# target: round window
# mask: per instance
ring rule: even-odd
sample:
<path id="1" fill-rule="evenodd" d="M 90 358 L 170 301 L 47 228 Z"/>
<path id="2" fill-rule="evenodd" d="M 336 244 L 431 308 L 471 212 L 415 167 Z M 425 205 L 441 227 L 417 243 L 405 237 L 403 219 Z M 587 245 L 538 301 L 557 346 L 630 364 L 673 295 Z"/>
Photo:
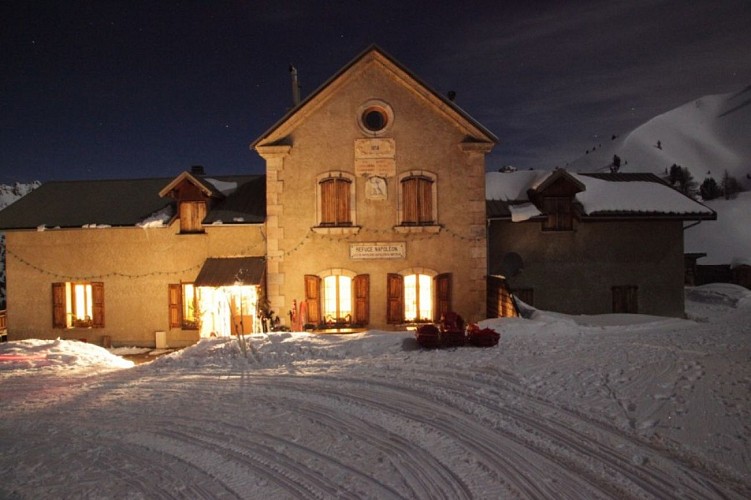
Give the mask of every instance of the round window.
<path id="1" fill-rule="evenodd" d="M 388 123 L 388 117 L 384 110 L 377 107 L 373 107 L 366 109 L 362 116 L 362 121 L 366 129 L 373 132 L 377 132 L 384 129 Z"/>
<path id="2" fill-rule="evenodd" d="M 390 106 L 384 102 L 379 100 L 370 100 L 362 105 L 359 109 L 358 116 L 358 121 L 361 128 L 365 133 L 379 135 L 385 132 L 393 124 L 393 112 Z"/>

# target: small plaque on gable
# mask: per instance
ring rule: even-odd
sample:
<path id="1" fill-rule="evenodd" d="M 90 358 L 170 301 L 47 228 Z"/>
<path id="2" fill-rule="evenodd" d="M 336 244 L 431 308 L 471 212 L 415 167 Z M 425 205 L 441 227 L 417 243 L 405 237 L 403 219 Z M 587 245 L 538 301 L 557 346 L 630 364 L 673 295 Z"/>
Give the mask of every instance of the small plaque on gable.
<path id="1" fill-rule="evenodd" d="M 370 158 L 389 158 L 393 159 L 395 156 L 395 140 L 391 138 L 372 138 L 368 139 L 355 139 L 355 159 Z"/>
<path id="2" fill-rule="evenodd" d="M 396 176 L 396 167 L 394 159 L 355 159 L 355 174 L 359 177 L 368 177 L 375 176 L 385 178 Z"/>

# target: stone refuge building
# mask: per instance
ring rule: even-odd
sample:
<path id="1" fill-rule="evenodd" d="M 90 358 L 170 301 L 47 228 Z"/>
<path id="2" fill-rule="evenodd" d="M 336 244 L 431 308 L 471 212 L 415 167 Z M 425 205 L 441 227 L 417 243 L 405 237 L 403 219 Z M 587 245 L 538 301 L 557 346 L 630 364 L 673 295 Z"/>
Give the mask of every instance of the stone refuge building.
<path id="1" fill-rule="evenodd" d="M 516 289 L 526 303 L 564 312 L 641 312 L 682 316 L 682 281 L 676 279 L 683 262 L 683 222 L 713 218 L 714 212 L 685 197 L 673 205 L 651 206 L 652 201 L 677 193 L 654 177 L 648 181 L 662 191 L 638 197 L 637 205 L 614 212 L 609 207 L 592 208 L 587 196 L 603 191 L 599 182 L 626 185 L 625 179 L 600 179 L 558 171 L 547 173 L 486 174 L 485 158 L 498 139 L 448 98 L 438 94 L 377 47 L 371 46 L 295 107 L 250 145 L 266 162 L 266 175 L 210 176 L 198 167 L 172 178 L 49 182 L 0 212 L 0 227 L 7 235 L 8 338 L 70 338 L 105 344 L 181 347 L 208 336 L 255 332 L 278 326 L 319 331 L 402 330 L 454 310 L 471 322 L 493 315 L 517 313 L 507 291 Z"/>

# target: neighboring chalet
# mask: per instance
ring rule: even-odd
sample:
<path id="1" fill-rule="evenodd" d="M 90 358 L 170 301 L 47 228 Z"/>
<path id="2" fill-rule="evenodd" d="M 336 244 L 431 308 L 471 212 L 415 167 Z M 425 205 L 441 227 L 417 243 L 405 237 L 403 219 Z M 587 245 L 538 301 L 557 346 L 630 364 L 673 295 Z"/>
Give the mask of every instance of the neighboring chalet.
<path id="1" fill-rule="evenodd" d="M 181 347 L 205 337 L 255 332 L 276 325 L 261 319 L 279 318 L 279 326 L 315 331 L 402 330 L 423 322 L 438 321 L 445 312 L 456 311 L 468 321 L 515 313 L 507 289 L 532 306 L 572 313 L 634 312 L 683 316 L 683 221 L 713 219 L 715 213 L 647 175 L 578 175 L 562 171 L 485 174 L 485 158 L 498 139 L 448 98 L 436 93 L 376 46 L 363 52 L 250 145 L 266 162 L 266 175 L 211 176 L 196 167 L 173 178 L 48 182 L 0 212 L 0 229 L 6 232 L 9 339 L 40 338 L 80 339 L 101 344 Z"/>
<path id="2" fill-rule="evenodd" d="M 684 222 L 717 219 L 714 211 L 673 189 L 653 174 L 629 173 L 605 173 L 575 174 L 560 169 L 552 171 L 522 171 L 510 173 L 490 173 L 487 177 L 489 260 L 489 311 L 501 315 L 507 310 L 503 285 L 522 301 L 534 307 L 572 314 L 637 313 L 680 317 L 684 315 Z"/>

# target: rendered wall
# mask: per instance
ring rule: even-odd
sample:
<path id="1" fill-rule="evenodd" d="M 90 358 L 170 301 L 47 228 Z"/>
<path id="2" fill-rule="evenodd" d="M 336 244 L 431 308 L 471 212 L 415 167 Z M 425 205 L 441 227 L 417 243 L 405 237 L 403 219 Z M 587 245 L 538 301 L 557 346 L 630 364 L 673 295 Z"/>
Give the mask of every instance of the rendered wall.
<path id="1" fill-rule="evenodd" d="M 542 232 L 540 222 L 513 223 L 506 221 L 492 221 L 489 230 L 489 260 L 492 267 L 498 264 L 507 252 L 517 252 L 523 259 L 523 268 L 517 275 L 507 278 L 511 289 L 530 288 L 534 290 L 534 307 L 571 314 L 599 314 L 612 312 L 612 286 L 638 285 L 638 313 L 680 317 L 684 316 L 683 234 L 681 221 L 618 221 L 583 223 L 576 224 L 573 232 Z"/>
<path id="2" fill-rule="evenodd" d="M 427 269 L 440 273 L 452 273 L 452 308 L 466 318 L 475 321 L 484 318 L 485 300 L 486 246 L 484 152 L 462 150 L 461 145 L 467 134 L 422 99 L 373 66 L 336 89 L 335 94 L 321 105 L 309 111 L 300 125 L 280 141 L 290 147 L 274 146 L 257 148 L 267 161 L 267 187 L 269 252 L 268 287 L 272 307 L 285 315 L 294 300 L 304 300 L 304 276 L 338 268 L 370 276 L 370 328 L 393 329 L 386 321 L 386 274 L 412 269 Z M 358 125 L 358 107 L 374 97 L 388 103 L 394 111 L 394 124 L 383 137 L 394 139 L 396 172 L 387 178 L 387 200 L 366 200 L 364 177 L 356 177 L 356 225 L 362 227 L 357 234 L 336 229 L 316 232 L 316 176 L 331 170 L 355 173 L 355 140 L 368 137 Z M 419 168 L 436 174 L 439 232 L 422 231 L 402 232 L 397 231 L 398 174 Z M 404 242 L 406 247 L 406 258 L 361 260 L 349 258 L 350 244 L 359 242 Z"/>
<path id="3" fill-rule="evenodd" d="M 206 257 L 228 257 L 242 255 L 264 255 L 265 248 L 260 225 L 225 226 L 207 226 L 205 234 L 179 235 L 179 221 L 168 228 L 49 229 L 45 231 L 10 231 L 6 233 L 8 254 L 7 260 L 8 321 L 9 339 L 42 338 L 82 339 L 100 345 L 103 336 L 110 336 L 114 345 L 155 346 L 155 331 L 166 331 L 168 346 L 181 347 L 198 341 L 198 332 L 193 330 L 169 329 L 168 284 L 194 281 Z M 104 283 L 105 328 L 52 329 L 52 283 L 67 281 L 99 281 Z"/>

